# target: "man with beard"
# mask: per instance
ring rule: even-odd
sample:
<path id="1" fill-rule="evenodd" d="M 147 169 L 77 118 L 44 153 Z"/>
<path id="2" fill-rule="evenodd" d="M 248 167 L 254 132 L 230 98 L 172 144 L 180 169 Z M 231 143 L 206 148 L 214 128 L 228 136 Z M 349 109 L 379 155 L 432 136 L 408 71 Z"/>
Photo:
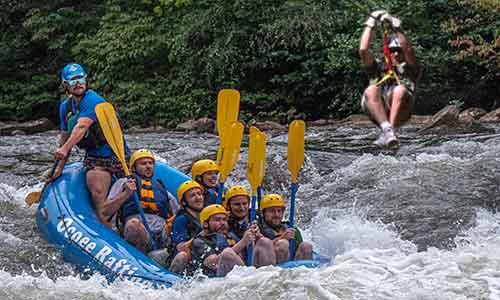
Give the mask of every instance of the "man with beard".
<path id="1" fill-rule="evenodd" d="M 415 100 L 416 83 L 421 76 L 421 68 L 418 63 L 413 49 L 400 27 L 401 21 L 382 10 L 372 12 L 366 23 L 360 40 L 359 53 L 366 72 L 369 77 L 369 85 L 365 90 L 362 97 L 361 106 L 371 119 L 381 130 L 381 134 L 374 144 L 380 147 L 397 148 L 400 144 L 395 130 L 410 118 Z M 375 58 L 369 49 L 374 36 L 374 27 L 378 24 L 383 24 L 387 27 L 384 34 L 384 46 L 385 62 Z M 393 32 L 389 37 L 389 29 Z"/>
<path id="2" fill-rule="evenodd" d="M 134 173 L 135 179 L 121 179 L 114 184 L 112 190 L 118 185 L 122 186 L 122 192 L 114 196 L 111 191 L 107 202 L 111 202 L 105 211 L 106 215 L 114 214 L 115 208 L 119 208 L 121 203 L 123 204 L 121 212 L 121 220 L 124 225 L 123 235 L 126 240 L 144 253 L 148 253 L 151 249 L 151 240 L 145 226 L 140 218 L 138 208 L 133 198 L 134 191 L 137 191 L 140 204 L 144 212 L 144 216 L 159 249 L 166 246 L 167 240 L 165 233 L 166 220 L 176 213 L 177 205 L 175 198 L 169 194 L 162 182 L 158 180 L 153 180 L 155 159 L 152 152 L 146 149 L 141 149 L 134 152 L 131 157 L 130 162 L 131 171 Z"/>
<path id="3" fill-rule="evenodd" d="M 259 245 L 259 241 L 262 237 L 256 224 L 252 224 L 244 234 L 242 239 L 238 242 L 232 239 L 227 237 L 228 227 L 227 219 L 229 215 L 222 205 L 215 204 L 205 207 L 200 214 L 200 223 L 204 228 L 196 237 L 193 241 L 191 247 L 191 252 L 194 265 L 200 267 L 207 276 L 224 276 L 232 270 L 235 265 L 244 265 L 242 256 L 250 241 L 256 243 L 254 253 L 264 250 L 271 254 L 270 256 L 260 255 L 254 257 L 254 266 L 261 266 L 275 264 L 272 254 L 273 250 L 270 243 L 266 249 L 262 249 Z"/>
<path id="4" fill-rule="evenodd" d="M 229 213 L 228 221 L 229 229 L 228 237 L 236 241 L 243 239 L 245 233 L 248 229 L 250 224 L 249 219 L 250 195 L 245 186 L 237 185 L 229 188 L 225 193 L 223 205 Z M 253 222 L 257 226 L 256 233 L 259 237 L 254 249 L 253 256 L 256 262 L 264 262 L 266 264 L 271 264 L 265 259 L 268 258 L 272 261 L 275 261 L 275 254 L 273 250 L 273 245 L 271 240 L 263 236 L 258 230 L 257 221 Z M 243 255 L 244 259 L 247 257 L 246 248 Z M 255 266 L 261 266 L 256 263 Z"/>
<path id="5" fill-rule="evenodd" d="M 86 182 L 96 210 L 96 214 L 100 221 L 109 227 L 112 226 L 104 214 L 108 191 L 112 181 L 112 174 L 122 178 L 123 170 L 121 165 L 105 138 L 98 123 L 95 109 L 98 104 L 106 102 L 103 98 L 94 91 L 87 88 L 87 72 L 78 64 L 72 63 L 65 66 L 61 73 L 62 82 L 69 96 L 60 105 L 59 110 L 61 131 L 59 145 L 55 152 L 55 158 L 60 161 L 53 176 L 48 180 L 53 180 L 60 175 L 74 145 L 85 150 L 85 157 L 83 163 L 86 176 Z M 126 157 L 128 157 L 129 150 L 125 142 Z"/>
<path id="6" fill-rule="evenodd" d="M 290 259 L 301 260 L 312 259 L 312 244 L 308 242 L 303 241 L 300 231 L 296 228 L 292 228 L 285 222 L 283 222 L 283 217 L 285 209 L 285 203 L 283 198 L 277 194 L 268 194 L 263 197 L 260 204 L 260 210 L 262 219 L 261 230 L 262 234 L 273 241 L 276 258 L 278 264 L 286 261 Z M 290 256 L 290 243 L 292 243 L 293 249 Z"/>

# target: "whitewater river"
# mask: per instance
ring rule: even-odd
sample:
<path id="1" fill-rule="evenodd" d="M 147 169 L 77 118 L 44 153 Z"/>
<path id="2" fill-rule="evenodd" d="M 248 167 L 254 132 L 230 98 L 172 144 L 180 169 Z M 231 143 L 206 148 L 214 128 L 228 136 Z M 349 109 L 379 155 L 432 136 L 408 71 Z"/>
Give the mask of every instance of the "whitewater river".
<path id="1" fill-rule="evenodd" d="M 43 175 L 50 167 L 57 138 L 51 133 L 30 136 L 0 137 L 0 299 L 90 299 L 164 299 L 412 299 L 500 299 L 500 214 L 496 213 L 500 205 L 500 128 L 492 128 L 498 133 L 446 136 L 418 135 L 415 128 L 408 127 L 403 130 L 402 148 L 396 153 L 379 151 L 369 144 L 377 136 L 374 129 L 358 129 L 341 127 L 334 129 L 315 129 L 306 131 L 306 160 L 299 179 L 300 185 L 297 197 L 297 219 L 306 239 L 312 240 L 316 250 L 334 259 L 334 264 L 317 269 L 237 268 L 224 279 L 197 279 L 163 290 L 150 290 L 129 282 L 107 283 L 99 274 L 85 279 L 61 259 L 61 254 L 39 237 L 34 219 L 36 208 L 24 205 L 24 198 L 27 193 L 41 188 Z M 193 160 L 205 157 L 214 157 L 218 141 L 215 135 L 150 134 L 126 135 L 132 148 L 149 147 L 158 157 L 185 171 Z M 263 190 L 289 195 L 290 179 L 286 166 L 286 135 L 276 134 L 268 137 L 267 170 Z M 227 183 L 247 183 L 245 179 L 247 150 L 245 142 L 239 162 Z M 78 160 L 82 153 L 74 153 L 72 160 Z"/>

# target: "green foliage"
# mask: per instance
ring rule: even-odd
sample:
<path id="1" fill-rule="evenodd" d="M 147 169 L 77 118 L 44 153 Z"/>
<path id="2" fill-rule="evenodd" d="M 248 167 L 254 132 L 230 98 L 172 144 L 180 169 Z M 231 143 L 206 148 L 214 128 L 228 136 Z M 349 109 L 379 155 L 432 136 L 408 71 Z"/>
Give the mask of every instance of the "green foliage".
<path id="1" fill-rule="evenodd" d="M 43 2 L 1 0 L 0 23 L 3 29 L 0 40 L 0 120 L 25 120 L 45 116 L 57 121 L 57 104 L 63 93 L 58 72 L 65 64 L 74 61 L 81 63 L 89 72 L 90 86 L 116 105 L 126 125 L 155 125 L 172 126 L 183 120 L 205 116 L 215 117 L 217 91 L 223 88 L 238 88 L 242 93 L 241 112 L 243 120 L 272 119 L 285 122 L 298 117 L 313 119 L 328 117 L 340 118 L 352 113 L 358 113 L 360 96 L 368 81 L 362 70 L 357 50 L 364 21 L 372 10 L 384 8 L 401 18 L 404 30 L 424 67 L 424 75 L 418 87 L 417 113 L 433 113 L 449 102 L 459 99 L 467 106 L 496 107 L 499 93 L 500 5 L 497 0 L 416 0 L 411 2 L 400 0 L 378 1 L 333 0 L 327 1 L 287 0 L 209 0 L 77 1 L 51 0 Z M 378 30 L 372 49 L 376 55 L 382 55 L 381 34 Z"/>

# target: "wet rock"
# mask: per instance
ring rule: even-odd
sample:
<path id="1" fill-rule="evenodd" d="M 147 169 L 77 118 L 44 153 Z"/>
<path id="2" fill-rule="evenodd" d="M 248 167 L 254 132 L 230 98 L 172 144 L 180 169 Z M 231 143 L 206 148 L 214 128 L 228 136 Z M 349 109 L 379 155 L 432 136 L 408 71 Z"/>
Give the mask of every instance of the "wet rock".
<path id="1" fill-rule="evenodd" d="M 499 122 L 500 120 L 500 108 L 497 109 L 486 114 L 480 118 L 480 121 L 485 122 Z"/>
<path id="2" fill-rule="evenodd" d="M 428 123 L 432 118 L 432 116 L 426 115 L 412 115 L 409 121 L 407 122 L 408 124 L 421 125 Z"/>
<path id="3" fill-rule="evenodd" d="M 459 134 L 478 133 L 482 133 L 495 132 L 491 129 L 487 128 L 483 126 L 477 121 L 473 118 L 465 117 L 461 119 L 457 105 L 449 105 L 444 108 L 435 114 L 428 123 L 424 124 L 423 128 L 419 130 L 419 134 Z"/>
<path id="4" fill-rule="evenodd" d="M 13 131 L 9 134 L 13 136 L 18 135 L 27 135 L 25 134 L 27 133 L 22 130 L 15 130 Z"/>
<path id="5" fill-rule="evenodd" d="M 185 122 L 178 125 L 175 129 L 177 131 L 191 132 L 202 133 L 214 133 L 215 131 L 215 121 L 212 119 L 204 117 L 197 120 L 189 120 Z"/>
<path id="6" fill-rule="evenodd" d="M 486 110 L 479 108 L 472 107 L 465 110 L 460 113 L 459 118 L 461 120 L 478 120 L 483 116 L 487 114 Z"/>
<path id="7" fill-rule="evenodd" d="M 147 127 L 143 128 L 138 126 L 132 126 L 126 130 L 128 134 L 137 133 L 156 133 L 169 131 L 167 129 L 161 126 L 157 126 Z"/>
<path id="8" fill-rule="evenodd" d="M 327 119 L 318 119 L 320 120 L 310 121 L 312 122 L 307 122 L 307 127 L 321 127 L 334 125 L 339 122 L 338 121 Z"/>
<path id="9" fill-rule="evenodd" d="M 14 135 L 14 133 L 20 134 L 21 130 L 25 134 L 32 134 L 49 130 L 54 128 L 54 125 L 46 118 L 42 118 L 42 119 L 20 123 L 16 123 L 0 125 L 0 135 Z"/>
<path id="10" fill-rule="evenodd" d="M 367 115 L 361 114 L 353 114 L 344 119 L 340 121 L 341 124 L 345 126 L 360 127 L 375 127 L 376 125 L 371 121 Z"/>
<path id="11" fill-rule="evenodd" d="M 266 121 L 262 122 L 256 122 L 253 124 L 248 124 L 256 127 L 262 131 L 282 132 L 287 131 L 287 126 L 279 124 L 279 123 L 271 121 Z"/>

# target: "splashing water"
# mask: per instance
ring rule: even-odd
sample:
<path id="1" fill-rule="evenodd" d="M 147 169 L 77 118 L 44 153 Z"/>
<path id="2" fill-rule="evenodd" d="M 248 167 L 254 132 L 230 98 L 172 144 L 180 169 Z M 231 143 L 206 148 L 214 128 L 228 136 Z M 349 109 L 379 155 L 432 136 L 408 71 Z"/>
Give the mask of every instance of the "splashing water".
<path id="1" fill-rule="evenodd" d="M 0 272 L 0 299 L 253 299 L 500 299 L 500 218 L 496 211 L 498 203 L 500 160 L 497 154 L 500 150 L 500 138 L 493 136 L 462 136 L 436 142 L 436 137 L 407 137 L 401 150 L 396 154 L 365 150 L 373 133 L 369 130 L 356 131 L 340 128 L 333 132 L 316 131 L 308 132 L 306 143 L 315 145 L 307 149 L 304 167 L 299 178 L 300 186 L 297 199 L 297 217 L 305 239 L 312 241 L 316 250 L 335 259 L 334 264 L 317 269 L 300 268 L 289 270 L 272 267 L 256 268 L 236 267 L 225 279 L 204 279 L 200 277 L 178 284 L 170 289 L 151 290 L 130 282 L 117 281 L 110 284 L 99 274 L 84 279 L 62 260 L 60 253 L 38 237 L 34 220 L 35 207 L 26 207 L 23 200 L 27 192 L 41 189 L 42 173 L 50 168 L 51 154 L 55 147 L 55 138 L 51 136 L 6 137 L 0 146 L 3 153 L 8 153 L 0 165 L 0 262 L 3 266 Z M 126 137 L 132 149 L 149 146 L 159 158 L 186 171 L 194 159 L 215 155 L 217 138 L 211 135 L 139 134 Z M 278 192 L 288 196 L 290 185 L 286 164 L 286 134 L 269 138 L 267 160 L 267 172 L 264 182 L 265 192 Z M 226 184 L 246 183 L 246 148 Z M 82 157 L 76 153 L 75 160 Z"/>

